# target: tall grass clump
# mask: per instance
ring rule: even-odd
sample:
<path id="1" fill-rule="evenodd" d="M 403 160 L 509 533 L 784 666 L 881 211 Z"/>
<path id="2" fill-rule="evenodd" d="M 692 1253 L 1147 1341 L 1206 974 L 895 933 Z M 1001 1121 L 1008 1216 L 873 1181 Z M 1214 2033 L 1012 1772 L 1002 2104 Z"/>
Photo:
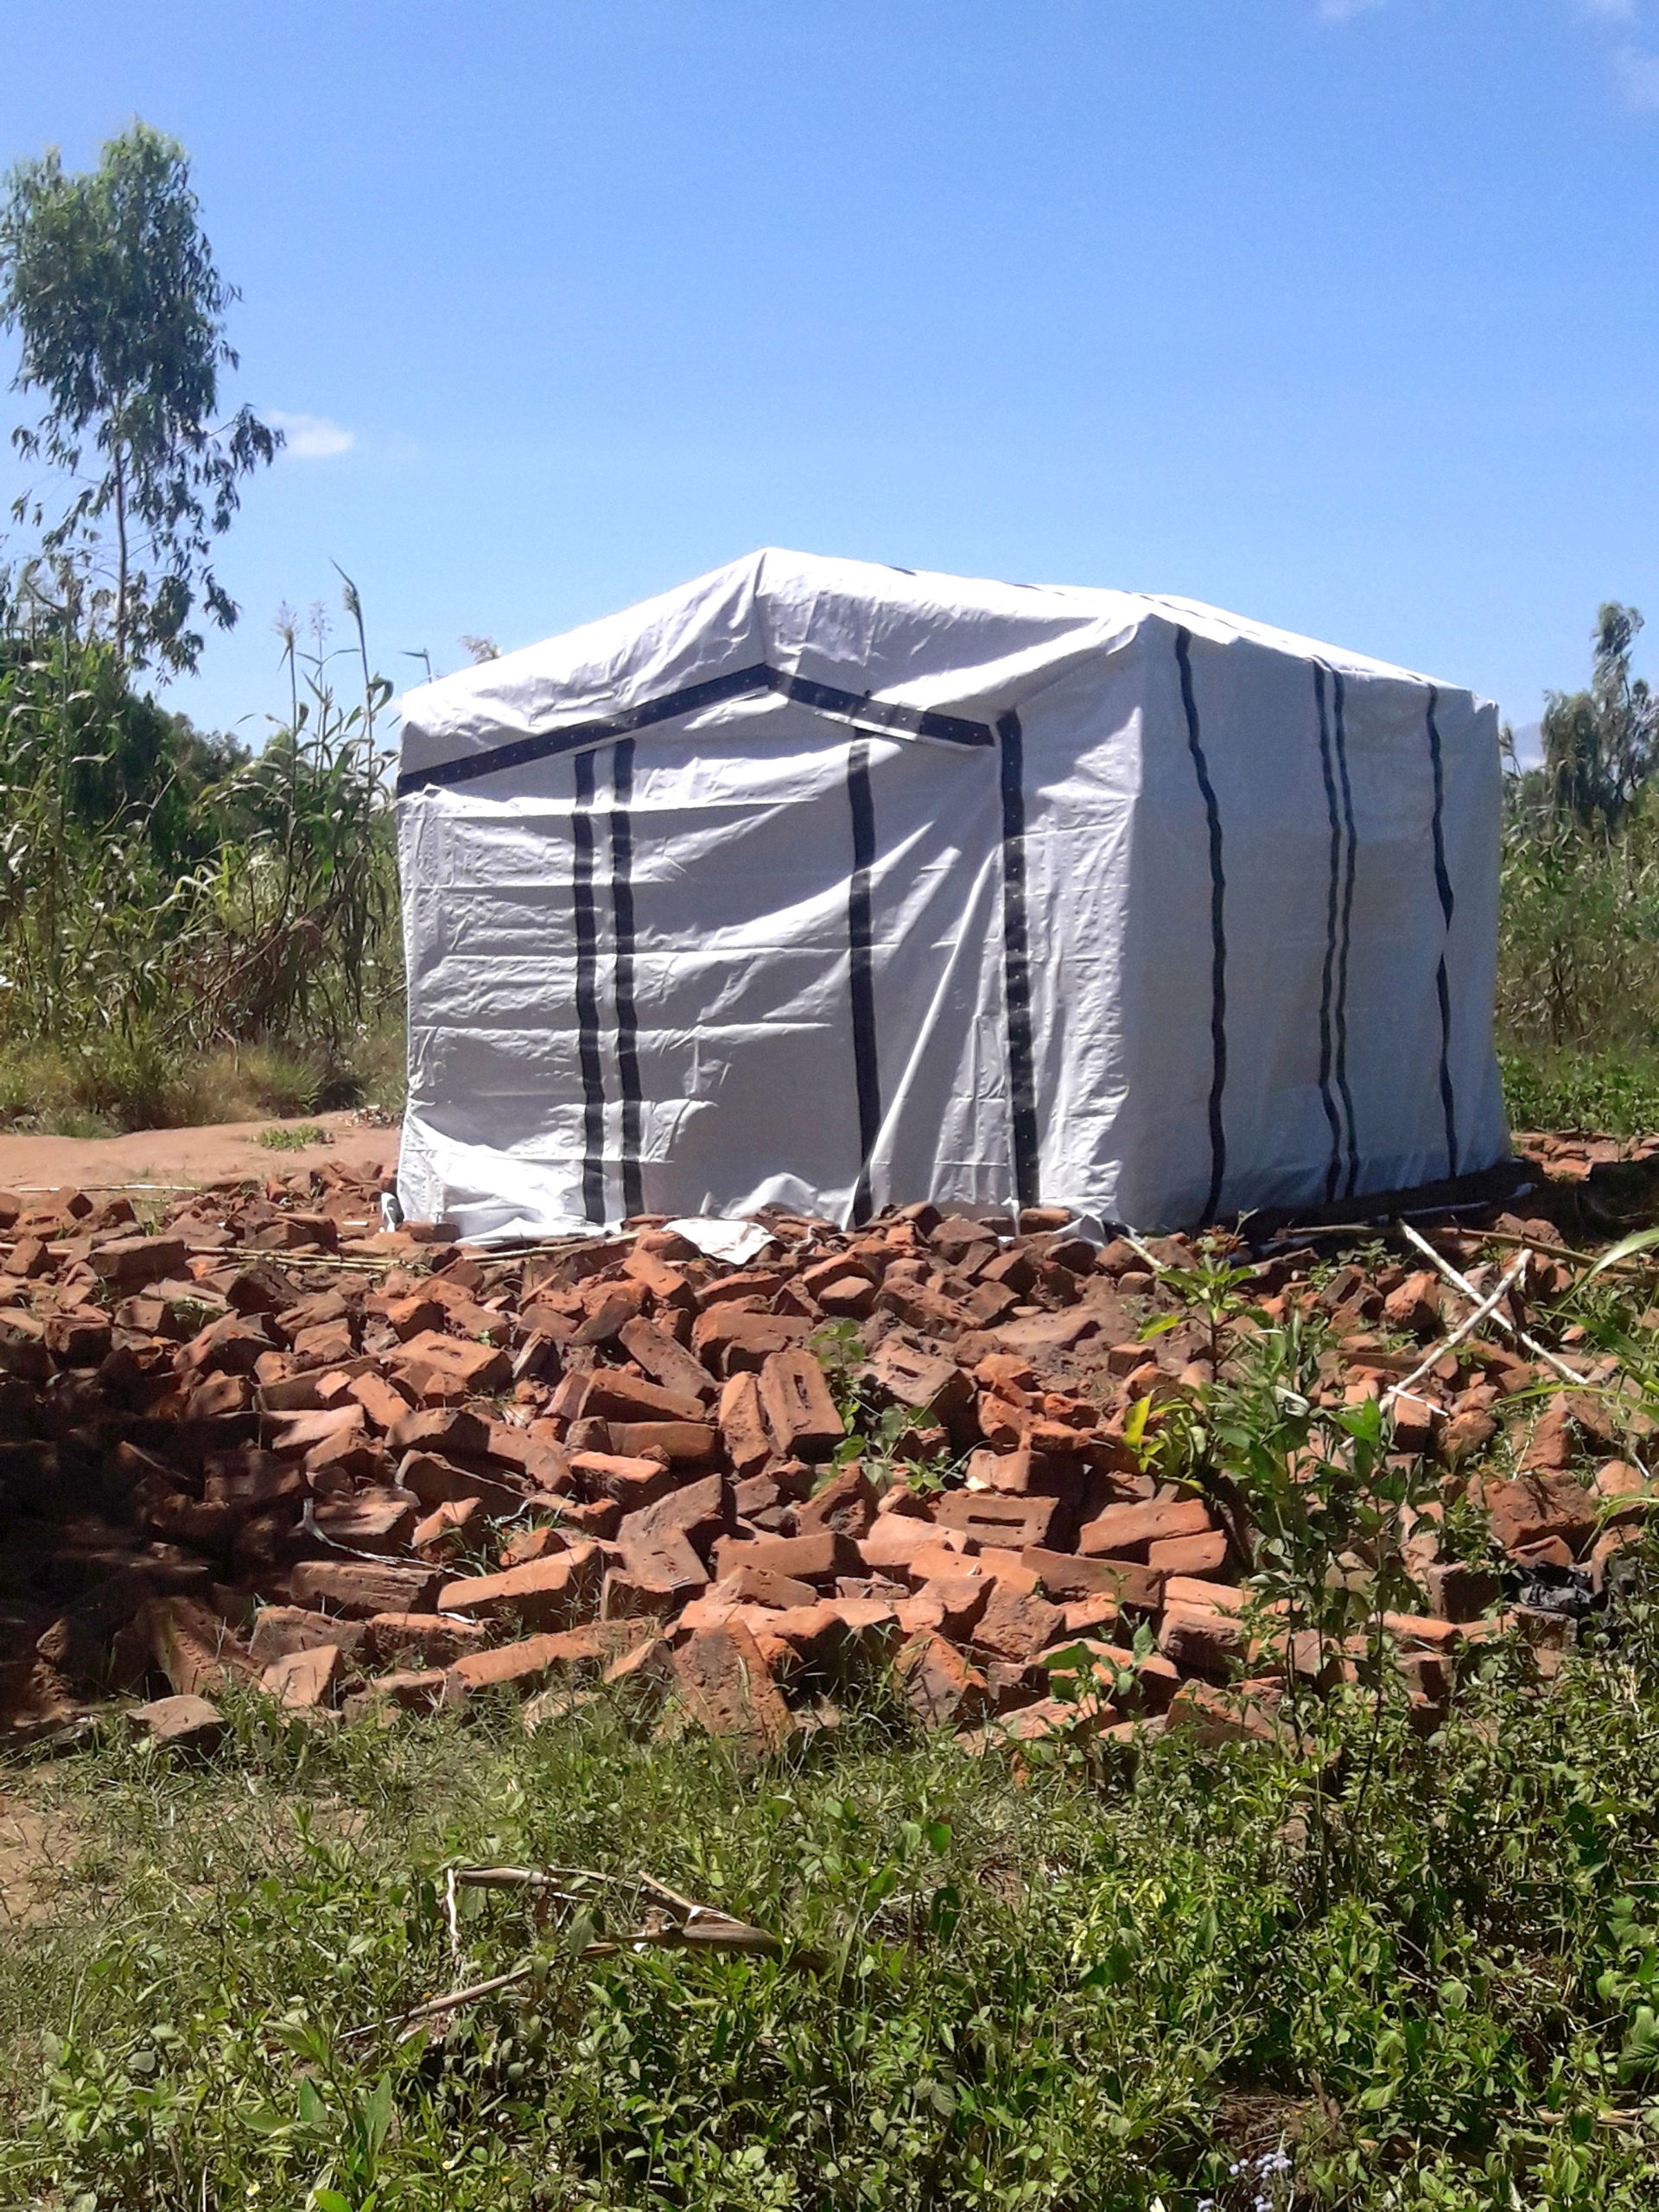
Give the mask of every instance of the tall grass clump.
<path id="1" fill-rule="evenodd" d="M 257 755 L 225 739 L 209 741 L 130 690 L 111 646 L 55 627 L 15 632 L 0 643 L 0 1052 L 16 1070 L 36 1069 L 41 1098 L 0 1099 L 0 1110 L 60 1117 L 62 1104 L 111 1124 L 146 1127 L 194 1118 L 226 1089 L 226 1056 L 252 1110 L 307 1111 L 350 1095 L 350 1072 L 372 1037 L 401 1020 L 401 968 L 387 762 L 378 731 L 391 687 L 370 668 L 357 593 L 347 584 L 354 697 L 336 688 L 326 625 L 318 612 L 304 640 L 291 617 L 281 621 L 288 709 Z"/>
<path id="2" fill-rule="evenodd" d="M 1591 683 L 1583 692 L 1549 696 L 1542 725 L 1543 765 L 1506 779 L 1497 1027 L 1511 1121 L 1519 1127 L 1578 1126 L 1625 1134 L 1659 1128 L 1659 811 L 1652 790 L 1659 758 L 1659 702 L 1631 670 L 1631 650 L 1643 622 L 1636 610 L 1609 602 L 1598 613 Z"/>
<path id="3" fill-rule="evenodd" d="M 1630 1133 L 1659 1128 L 1659 806 L 1646 794 L 1616 832 L 1512 796 L 1503 835 L 1497 1027 L 1511 1121 L 1519 1128 L 1576 1127 Z"/>

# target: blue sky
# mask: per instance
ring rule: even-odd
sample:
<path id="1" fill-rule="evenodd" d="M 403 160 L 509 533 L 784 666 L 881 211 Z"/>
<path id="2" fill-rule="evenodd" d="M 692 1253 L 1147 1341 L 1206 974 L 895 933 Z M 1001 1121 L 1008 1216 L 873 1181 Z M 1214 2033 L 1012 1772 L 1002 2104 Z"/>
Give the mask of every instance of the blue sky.
<path id="1" fill-rule="evenodd" d="M 221 268 L 245 292 L 232 324 L 245 365 L 233 393 L 289 420 L 290 453 L 249 492 L 221 565 L 245 615 L 173 698 L 203 722 L 257 730 L 279 702 L 274 612 L 336 595 L 335 560 L 362 586 L 376 659 L 401 683 L 417 648 L 454 667 L 467 632 L 520 645 L 771 543 L 948 570 L 1187 594 L 1473 686 L 1527 722 L 1544 687 L 1582 681 L 1596 603 L 1616 595 L 1659 615 L 1655 284 L 1659 188 L 1659 0 L 479 0 L 214 1 L 13 0 L 0 91 L 0 158 L 58 145 L 76 167 L 136 113 L 186 143 Z"/>

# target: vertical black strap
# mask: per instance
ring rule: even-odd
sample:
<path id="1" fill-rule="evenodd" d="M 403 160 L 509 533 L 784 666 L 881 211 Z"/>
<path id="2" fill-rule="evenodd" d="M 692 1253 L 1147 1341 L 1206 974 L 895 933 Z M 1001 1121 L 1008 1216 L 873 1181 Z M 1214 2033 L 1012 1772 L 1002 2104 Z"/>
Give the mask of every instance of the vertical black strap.
<path id="1" fill-rule="evenodd" d="M 1027 896 L 1022 732 L 1018 715 L 1011 710 L 999 719 L 1005 985 L 1007 1030 L 1008 1084 L 1016 1199 L 1021 1208 L 1039 1204 L 1040 1167 L 1035 1090 Z"/>
<path id="2" fill-rule="evenodd" d="M 1225 971 L 1224 882 L 1222 829 L 1218 804 L 1203 747 L 1192 673 L 1190 632 L 1182 626 L 1176 632 L 1176 650 L 1190 752 L 1206 813 L 1211 887 L 1211 912 L 1212 944 L 1211 1002 L 1212 1074 L 1208 1110 L 1211 1159 L 1211 1179 L 1202 1220 L 1206 1224 L 1216 1219 L 1227 1164 L 1223 1107 L 1227 1068 Z"/>
<path id="3" fill-rule="evenodd" d="M 594 895 L 594 830 L 591 810 L 594 789 L 594 757 L 591 752 L 575 756 L 575 803 L 572 816 L 573 857 L 573 909 L 575 950 L 575 996 L 580 1065 L 584 1096 L 582 1188 L 583 1208 L 588 1221 L 600 1225 L 605 1221 L 604 1134 L 605 1103 L 601 1057 L 597 976 L 597 917 Z"/>
<path id="4" fill-rule="evenodd" d="M 630 736 L 616 745 L 613 758 L 613 807 L 609 819 L 614 942 L 614 995 L 617 1024 L 617 1049 L 621 1106 L 621 1169 L 624 1216 L 630 1217 L 644 1212 L 641 1166 L 642 1097 L 638 1053 L 638 1023 L 634 996 L 635 922 L 632 878 L 632 849 L 631 814 L 635 741 Z"/>
<path id="5" fill-rule="evenodd" d="M 860 739 L 849 747 L 848 790 L 852 822 L 854 864 L 849 900 L 849 981 L 859 1134 L 860 1166 L 851 1215 L 855 1225 L 865 1223 L 873 1212 L 873 1157 L 882 1122 L 874 1005 L 872 873 L 877 852 L 868 741 Z"/>
<path id="6" fill-rule="evenodd" d="M 1454 899 L 1446 861 L 1443 820 L 1444 783 L 1441 744 L 1435 717 L 1438 698 L 1437 688 L 1429 688 L 1427 716 L 1433 790 L 1433 836 L 1435 882 L 1448 938 L 1454 910 Z M 1459 1154 L 1454 1093 L 1450 1070 L 1450 1039 L 1451 1020 L 1448 980 L 1444 945 L 1437 966 L 1436 984 L 1441 1026 L 1440 1080 L 1450 1178 L 1459 1174 Z"/>
<path id="7" fill-rule="evenodd" d="M 1347 999 L 1352 912 L 1357 869 L 1357 838 L 1346 747 L 1344 680 L 1340 673 L 1333 671 L 1335 748 L 1340 785 L 1346 843 L 1346 852 L 1338 957 L 1338 977 L 1335 1014 L 1337 1085 L 1344 1105 L 1347 1134 L 1348 1172 L 1343 1195 L 1351 1198 L 1356 1192 L 1359 1173 L 1355 1106 L 1348 1078 Z"/>
<path id="8" fill-rule="evenodd" d="M 1333 771 L 1324 666 L 1316 661 L 1313 668 L 1318 719 L 1321 768 L 1330 830 L 1329 874 L 1326 905 L 1326 942 L 1323 965 L 1319 1017 L 1319 1091 L 1332 1139 L 1332 1148 L 1326 1173 L 1325 1196 L 1327 1205 L 1336 1197 L 1342 1161 L 1342 1125 L 1332 1089 L 1332 985 L 1337 949 L 1342 846 L 1341 827 Z"/>

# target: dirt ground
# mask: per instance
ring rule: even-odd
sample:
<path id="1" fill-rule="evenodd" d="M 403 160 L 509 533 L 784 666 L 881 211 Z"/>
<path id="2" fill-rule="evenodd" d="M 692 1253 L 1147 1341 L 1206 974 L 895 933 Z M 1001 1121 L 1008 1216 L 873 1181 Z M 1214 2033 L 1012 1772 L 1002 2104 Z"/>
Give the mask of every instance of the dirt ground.
<path id="1" fill-rule="evenodd" d="M 303 1124 L 325 1129 L 331 1141 L 294 1150 L 268 1149 L 257 1141 L 266 1128 L 303 1125 L 271 1119 L 190 1128 L 146 1131 L 110 1139 L 76 1139 L 49 1135 L 0 1135 L 0 1187 L 21 1192 L 71 1188 L 106 1192 L 148 1184 L 181 1189 L 235 1177 L 279 1175 L 331 1161 L 356 1172 L 390 1173 L 397 1166 L 399 1128 L 364 1126 L 349 1111 L 303 1117 Z"/>

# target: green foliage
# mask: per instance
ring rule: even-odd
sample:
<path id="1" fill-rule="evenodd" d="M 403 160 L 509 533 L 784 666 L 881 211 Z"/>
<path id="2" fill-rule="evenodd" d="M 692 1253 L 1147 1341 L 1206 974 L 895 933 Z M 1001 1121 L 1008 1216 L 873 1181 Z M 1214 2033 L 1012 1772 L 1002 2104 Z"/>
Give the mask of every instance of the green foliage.
<path id="1" fill-rule="evenodd" d="M 1541 1701 L 1507 1647 L 1484 1653 L 1452 1723 L 1421 1741 L 1389 1707 L 1379 1733 L 1363 1700 L 1337 1701 L 1317 1755 L 1294 1745 L 1206 1752 L 1172 1736 L 1109 1779 L 1079 1752 L 973 1759 L 865 1713 L 773 1761 L 740 1766 L 706 1740 L 644 1743 L 621 1700 L 537 1729 L 440 1718 L 321 1736 L 251 1699 L 221 1758 L 194 1768 L 135 1750 L 119 1738 L 15 1777 L 10 1794 L 81 1840 L 49 1912 L 0 1939 L 0 2171 L 7 2199 L 175 2209 L 245 2202 L 474 2212 L 587 2206 L 954 2212 L 956 2207 L 1244 2208 L 1290 2164 L 1298 2207 L 1648 2206 L 1659 2137 L 1659 1899 L 1650 1873 L 1659 1829 L 1659 1620 L 1646 1584 L 1622 1613 L 1618 1643 L 1570 1662 L 1555 1694 Z M 518 1900 L 463 1891 L 457 1958 L 445 1921 L 442 1869 L 454 1862 L 636 1868 L 781 1933 L 782 1961 L 658 1952 L 583 1966 Z M 440 2042 L 344 2036 L 435 1992 L 509 1968 L 534 1952 L 544 1968 L 525 1991 L 465 2011 Z M 1307 1829 L 1316 1789 L 1344 1847 L 1322 1868 Z"/>
<path id="2" fill-rule="evenodd" d="M 1598 611 L 1592 684 L 1586 692 L 1548 695 L 1541 727 L 1544 761 L 1540 781 L 1552 807 L 1586 827 L 1615 833 L 1659 764 L 1659 706 L 1645 681 L 1630 677 L 1630 650 L 1643 625 L 1637 609 L 1607 602 Z"/>
<path id="3" fill-rule="evenodd" d="M 1659 812 L 1645 803 L 1631 812 L 1617 838 L 1584 828 L 1563 814 L 1535 816 L 1512 807 L 1504 830 L 1497 1008 L 1500 1039 L 1509 1049 L 1549 1055 L 1589 1049 L 1605 1054 L 1650 1052 L 1659 1039 Z"/>
<path id="4" fill-rule="evenodd" d="M 910 1491 L 925 1496 L 942 1489 L 953 1463 L 948 1448 L 925 1454 L 906 1447 L 906 1440 L 928 1418 L 901 1405 L 883 1403 L 863 1374 L 868 1357 L 857 1324 L 846 1319 L 822 1325 L 811 1336 L 810 1347 L 823 1370 L 849 1433 L 833 1457 L 836 1467 L 857 1459 L 875 1487 L 881 1491 L 900 1478 Z"/>
<path id="5" fill-rule="evenodd" d="M 1659 814 L 1649 789 L 1659 754 L 1659 704 L 1630 670 L 1630 647 L 1643 624 L 1636 610 L 1609 604 L 1599 613 L 1592 688 L 1570 698 L 1552 694 L 1544 721 L 1545 767 L 1508 780 L 1503 835 L 1497 1024 L 1510 1119 L 1516 1128 L 1588 1128 L 1624 1135 L 1659 1127 Z"/>
<path id="6" fill-rule="evenodd" d="M 347 587 L 352 663 L 362 671 L 361 697 L 348 704 L 335 692 L 326 623 L 319 613 L 303 645 L 291 623 L 284 628 L 289 712 L 258 756 L 204 739 L 125 687 L 112 647 L 50 636 L 0 653 L 0 1039 L 12 1048 L 50 1048 L 70 1062 L 69 1088 L 86 1111 L 142 1124 L 180 1118 L 168 1106 L 186 1058 L 236 1046 L 263 1046 L 270 1061 L 264 1110 L 301 1113 L 327 1103 L 334 1077 L 372 1033 L 402 1014 L 396 882 L 386 767 L 376 727 L 391 687 L 369 670 L 356 594 Z M 276 1081 L 285 1046 L 295 1081 Z"/>
<path id="7" fill-rule="evenodd" d="M 22 356 L 15 388 L 43 395 L 40 423 L 13 433 L 25 458 L 41 457 L 79 485 L 66 512 L 45 531 L 41 548 L 57 587 L 60 626 L 106 628 L 119 663 L 194 669 L 203 647 L 201 633 L 187 626 L 199 601 L 215 624 L 228 628 L 238 612 L 211 567 L 212 539 L 226 530 L 239 505 L 238 480 L 274 457 L 280 438 L 243 406 L 226 424 L 215 424 L 219 372 L 238 363 L 224 334 L 224 311 L 238 296 L 219 276 L 200 225 L 183 149 L 140 122 L 105 144 L 95 172 L 68 175 L 56 150 L 14 168 L 0 224 L 0 321 L 18 333 Z M 114 576 L 86 594 L 80 578 L 96 564 L 105 528 L 114 531 Z M 41 505 L 26 495 L 16 506 L 18 519 L 44 520 Z"/>
<path id="8" fill-rule="evenodd" d="M 1557 1054 L 1522 1050 L 1501 1051 L 1499 1059 L 1510 1126 L 1515 1129 L 1586 1131 L 1633 1136 L 1659 1129 L 1659 1051 L 1644 1055 L 1587 1052 Z"/>
<path id="9" fill-rule="evenodd" d="M 296 1151 L 332 1141 L 326 1128 L 309 1123 L 291 1126 L 270 1126 L 261 1131 L 257 1141 L 263 1148 L 276 1151 Z"/>

